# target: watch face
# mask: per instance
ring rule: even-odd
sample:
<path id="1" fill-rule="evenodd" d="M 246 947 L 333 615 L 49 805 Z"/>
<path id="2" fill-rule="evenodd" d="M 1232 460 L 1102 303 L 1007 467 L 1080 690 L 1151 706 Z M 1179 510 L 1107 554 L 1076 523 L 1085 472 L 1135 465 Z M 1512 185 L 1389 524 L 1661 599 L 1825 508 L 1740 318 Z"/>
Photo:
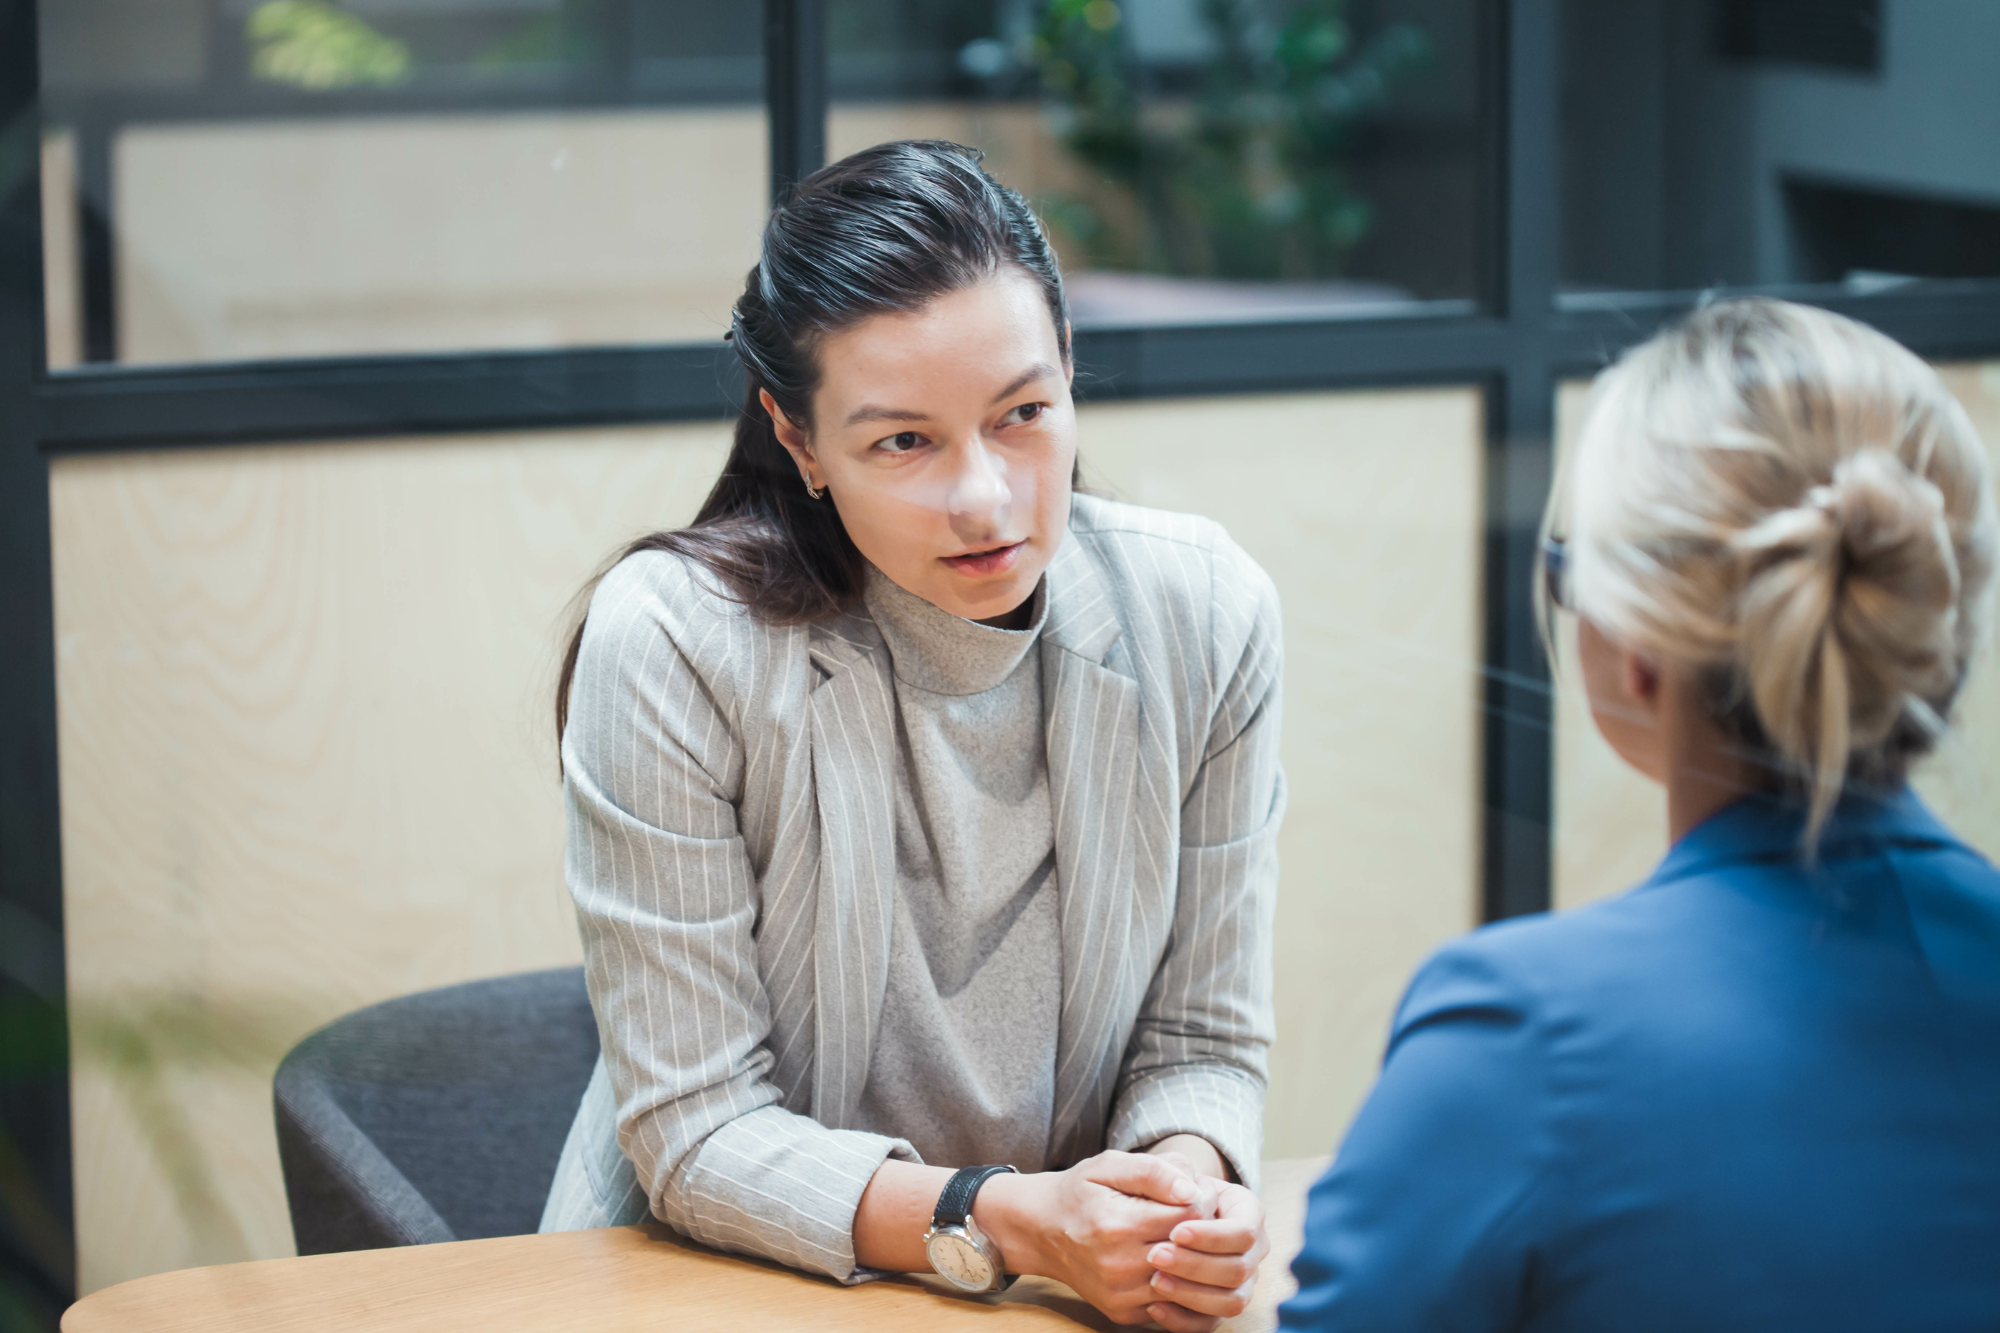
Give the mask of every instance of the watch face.
<path id="1" fill-rule="evenodd" d="M 994 1275 L 991 1262 L 969 1238 L 957 1229 L 933 1233 L 927 1244 L 928 1256 L 935 1271 L 960 1288 L 969 1291 L 983 1291 L 992 1287 Z"/>

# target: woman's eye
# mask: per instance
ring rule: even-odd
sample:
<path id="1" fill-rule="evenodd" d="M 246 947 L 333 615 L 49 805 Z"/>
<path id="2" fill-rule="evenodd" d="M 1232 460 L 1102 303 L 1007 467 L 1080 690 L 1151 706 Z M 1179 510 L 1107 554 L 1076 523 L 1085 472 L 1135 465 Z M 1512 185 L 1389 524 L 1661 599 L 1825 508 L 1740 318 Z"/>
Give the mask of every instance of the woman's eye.
<path id="1" fill-rule="evenodd" d="M 1047 403 L 1034 402 L 1021 405 L 1010 411 L 1003 419 L 1003 424 L 1028 424 L 1038 419 L 1047 410 Z"/>
<path id="2" fill-rule="evenodd" d="M 878 441 L 874 447 L 888 453 L 897 454 L 907 452 L 917 447 L 923 439 L 918 433 L 905 431 Z"/>

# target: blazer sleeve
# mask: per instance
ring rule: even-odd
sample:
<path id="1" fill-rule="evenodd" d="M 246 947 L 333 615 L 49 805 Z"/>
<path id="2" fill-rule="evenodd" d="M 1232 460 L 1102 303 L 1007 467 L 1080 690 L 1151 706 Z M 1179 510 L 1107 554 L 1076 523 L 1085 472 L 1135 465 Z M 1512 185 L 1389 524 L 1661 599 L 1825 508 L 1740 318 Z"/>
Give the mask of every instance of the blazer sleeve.
<path id="1" fill-rule="evenodd" d="M 851 1226 L 862 1192 L 886 1156 L 917 1157 L 907 1142 L 831 1128 L 783 1109 L 769 1076 L 771 1004 L 758 969 L 754 939 L 755 883 L 730 791 L 741 780 L 743 747 L 692 661 L 740 662 L 755 658 L 754 629 L 726 612 L 691 613 L 706 596 L 681 569 L 661 570 L 662 555 L 625 560 L 603 581 L 592 601 L 572 686 L 570 716 L 562 741 L 568 818 L 566 875 L 577 909 L 589 986 L 617 1108 L 617 1137 L 656 1216 L 695 1240 L 855 1282 L 874 1275 L 855 1266 Z"/>
<path id="2" fill-rule="evenodd" d="M 1277 592 L 1265 572 L 1224 537 L 1211 565 L 1207 678 L 1222 682 L 1180 815 L 1181 836 L 1174 915 L 1166 949 L 1145 996 L 1126 1055 L 1107 1133 L 1108 1147 L 1138 1149 L 1172 1133 L 1195 1133 L 1213 1144 L 1243 1182 L 1255 1188 L 1260 1163 L 1268 1048 L 1273 1036 L 1271 957 L 1277 874 L 1276 841 L 1285 806 L 1285 784 L 1279 763 L 1282 633 Z"/>
<path id="3" fill-rule="evenodd" d="M 1383 1072 L 1331 1166 L 1309 1195 L 1303 1249 L 1292 1265 L 1299 1291 L 1280 1310 L 1282 1329 L 1366 1329 L 1381 1333 L 1496 1333 L 1518 1327 L 1540 1229 L 1537 1215 L 1550 1154 L 1548 1052 L 1531 996 L 1499 967 L 1476 935 L 1442 949 L 1416 976 L 1397 1015 Z"/>

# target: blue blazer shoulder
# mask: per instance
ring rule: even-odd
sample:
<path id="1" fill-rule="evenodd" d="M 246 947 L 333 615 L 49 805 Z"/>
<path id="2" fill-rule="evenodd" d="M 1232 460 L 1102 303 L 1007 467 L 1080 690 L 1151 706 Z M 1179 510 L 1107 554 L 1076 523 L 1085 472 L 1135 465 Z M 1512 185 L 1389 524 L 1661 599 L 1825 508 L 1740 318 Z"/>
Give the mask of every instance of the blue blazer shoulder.
<path id="1" fill-rule="evenodd" d="M 1329 1173 L 1312 1190 L 1297 1296 L 1283 1308 L 1284 1327 L 1384 1330 L 2000 1330 L 2000 873 L 1951 834 L 1907 788 L 1882 802 L 1851 797 L 1835 813 L 1814 866 L 1798 859 L 1799 812 L 1765 797 L 1739 801 L 1686 835 L 1642 886 L 1607 904 L 1484 928 L 1442 949 L 1419 971 L 1398 1011 L 1382 1076 Z"/>

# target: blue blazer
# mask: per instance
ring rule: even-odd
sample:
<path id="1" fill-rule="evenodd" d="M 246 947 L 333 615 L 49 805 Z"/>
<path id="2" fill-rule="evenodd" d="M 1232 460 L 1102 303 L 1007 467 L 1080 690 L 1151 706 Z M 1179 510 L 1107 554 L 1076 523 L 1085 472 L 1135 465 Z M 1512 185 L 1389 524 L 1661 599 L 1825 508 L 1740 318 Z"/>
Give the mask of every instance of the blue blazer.
<path id="1" fill-rule="evenodd" d="M 1384 1070 L 1331 1169 L 1311 1190 L 1297 1295 L 1281 1309 L 1286 1329 L 1631 1331 L 1799 1330 L 1803 1333 L 2000 1331 L 2000 873 L 1953 836 L 1907 788 L 1883 803 L 1850 798 L 1834 814 L 1816 867 L 1797 859 L 1801 814 L 1767 797 L 1742 799 L 1688 833 L 1640 888 L 1592 908 L 1489 926 L 1445 947 L 1418 972 L 1396 1017 Z"/>

